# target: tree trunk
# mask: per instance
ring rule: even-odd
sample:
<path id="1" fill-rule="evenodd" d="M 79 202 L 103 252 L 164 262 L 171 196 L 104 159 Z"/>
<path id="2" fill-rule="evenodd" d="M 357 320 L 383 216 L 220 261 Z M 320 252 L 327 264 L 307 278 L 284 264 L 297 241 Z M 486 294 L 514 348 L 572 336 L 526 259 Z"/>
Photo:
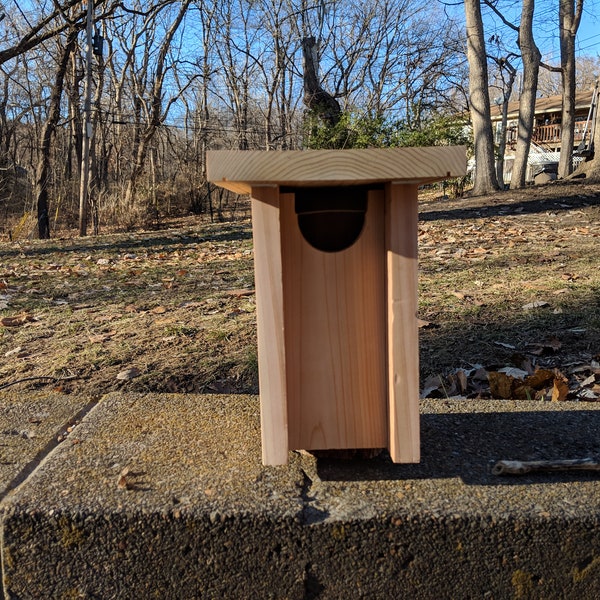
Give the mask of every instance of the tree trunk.
<path id="1" fill-rule="evenodd" d="M 465 9 L 467 32 L 467 54 L 470 75 L 469 80 L 470 106 L 474 140 L 476 165 L 474 186 L 472 193 L 476 195 L 483 195 L 499 189 L 495 166 L 493 135 L 491 120 L 489 91 L 488 90 L 488 75 L 483 24 L 479 0 L 465 0 Z"/>
<path id="2" fill-rule="evenodd" d="M 331 126 L 335 126 L 340 121 L 341 111 L 339 104 L 336 99 L 321 86 L 318 74 L 318 58 L 316 46 L 316 41 L 314 37 L 306 37 L 302 41 L 304 64 L 303 80 L 304 82 L 304 101 L 305 105 L 327 124 Z"/>
<path id="3" fill-rule="evenodd" d="M 47 118 L 42 128 L 40 139 L 40 148 L 36 171 L 35 190 L 35 195 L 37 207 L 38 227 L 38 234 L 40 239 L 48 239 L 50 235 L 48 189 L 50 166 L 50 155 L 52 138 L 60 116 L 60 108 L 65 76 L 70 57 L 76 45 L 77 31 L 70 30 L 64 47 L 62 48 L 51 94 Z"/>
<path id="4" fill-rule="evenodd" d="M 528 163 L 528 159 L 534 127 L 537 86 L 538 76 L 541 58 L 541 54 L 533 39 L 533 30 L 534 0 L 523 0 L 523 4 L 519 32 L 518 44 L 521 51 L 523 66 L 523 86 L 520 99 L 516 149 L 511 181 L 511 188 L 523 188 L 526 184 L 526 179 Z"/>
<path id="5" fill-rule="evenodd" d="M 560 0 L 559 7 L 559 22 L 561 63 L 562 97 L 561 140 L 561 148 L 558 175 L 561 178 L 567 177 L 573 171 L 573 162 L 572 158 L 574 146 L 575 108 L 576 74 L 575 51 L 575 38 L 580 22 L 583 5 L 583 0 Z"/>
<path id="6" fill-rule="evenodd" d="M 501 131 L 500 138 L 498 142 L 497 161 L 497 176 L 500 187 L 504 189 L 504 160 L 506 148 L 508 116 L 508 107 L 513 87 L 517 72 L 515 67 L 505 58 L 502 63 L 504 68 L 508 71 L 508 81 L 505 82 L 503 92 Z"/>

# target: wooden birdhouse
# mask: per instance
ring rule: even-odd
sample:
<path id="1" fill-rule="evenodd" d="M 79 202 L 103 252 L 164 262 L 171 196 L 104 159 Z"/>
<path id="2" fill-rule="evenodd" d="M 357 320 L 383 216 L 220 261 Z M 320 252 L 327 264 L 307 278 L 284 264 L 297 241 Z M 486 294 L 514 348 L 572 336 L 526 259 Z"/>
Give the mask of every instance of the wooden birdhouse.
<path id="1" fill-rule="evenodd" d="M 255 266 L 263 464 L 272 465 L 287 464 L 289 450 L 388 448 L 394 462 L 411 463 L 420 460 L 417 298 L 417 192 L 419 185 L 466 174 L 465 147 L 408 148 L 293 151 L 213 151 L 208 153 L 208 179 L 216 185 L 251 196 Z"/>

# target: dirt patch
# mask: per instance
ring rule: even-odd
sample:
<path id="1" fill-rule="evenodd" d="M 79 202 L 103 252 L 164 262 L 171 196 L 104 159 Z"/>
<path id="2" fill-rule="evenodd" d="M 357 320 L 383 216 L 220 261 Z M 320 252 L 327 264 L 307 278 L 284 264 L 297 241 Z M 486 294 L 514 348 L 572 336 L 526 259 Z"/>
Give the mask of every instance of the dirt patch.
<path id="1" fill-rule="evenodd" d="M 226 224 L 203 224 L 191 220 L 161 231 L 0 244 L 0 387 L 24 380 L 19 386 L 46 386 L 95 396 L 119 389 L 166 392 L 258 392 L 251 226 L 248 220 Z M 420 267 L 421 368 L 423 383 L 433 376 L 450 377 L 457 369 L 519 367 L 525 364 L 568 371 L 592 361 L 600 351 L 600 271 L 597 264 L 600 235 L 600 186 L 579 181 L 503 192 L 482 198 L 444 199 L 424 195 L 419 219 Z"/>

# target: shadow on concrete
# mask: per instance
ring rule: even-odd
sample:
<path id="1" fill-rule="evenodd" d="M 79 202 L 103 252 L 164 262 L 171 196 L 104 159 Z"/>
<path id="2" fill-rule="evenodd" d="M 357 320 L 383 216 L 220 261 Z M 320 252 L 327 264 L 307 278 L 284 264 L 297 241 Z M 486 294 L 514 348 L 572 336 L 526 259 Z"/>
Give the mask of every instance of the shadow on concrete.
<path id="1" fill-rule="evenodd" d="M 324 481 L 385 481 L 442 478 L 459 478 L 468 485 L 518 485 L 581 481 L 600 479 L 600 471 L 578 471 L 530 474 L 517 476 L 492 476 L 492 468 L 498 460 L 547 460 L 588 458 L 600 458 L 600 410 L 551 410 L 547 411 L 497 412 L 483 412 L 421 415 L 421 462 L 417 464 L 398 465 L 392 463 L 387 452 L 372 460 L 347 460 L 317 457 L 318 476 Z M 473 412 L 478 409 L 474 403 Z"/>

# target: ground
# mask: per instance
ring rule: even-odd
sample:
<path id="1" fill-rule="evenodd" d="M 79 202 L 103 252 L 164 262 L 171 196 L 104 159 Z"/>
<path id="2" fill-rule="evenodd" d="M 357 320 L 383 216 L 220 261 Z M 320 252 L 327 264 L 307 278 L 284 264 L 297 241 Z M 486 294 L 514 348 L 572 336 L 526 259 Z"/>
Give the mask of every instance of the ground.
<path id="1" fill-rule="evenodd" d="M 39 240 L 0 241 L 0 388 L 18 386 L 47 387 L 99 396 L 113 390 L 184 392 L 258 392 L 252 246 L 250 221 L 210 224 L 192 216 L 159 231 L 102 235 L 97 237 Z M 421 194 L 419 227 L 421 360 L 423 394 L 436 396 L 519 395 L 579 399 L 600 397 L 600 287 L 598 248 L 600 241 L 600 185 L 578 180 L 475 198 L 445 199 L 435 190 Z"/>

